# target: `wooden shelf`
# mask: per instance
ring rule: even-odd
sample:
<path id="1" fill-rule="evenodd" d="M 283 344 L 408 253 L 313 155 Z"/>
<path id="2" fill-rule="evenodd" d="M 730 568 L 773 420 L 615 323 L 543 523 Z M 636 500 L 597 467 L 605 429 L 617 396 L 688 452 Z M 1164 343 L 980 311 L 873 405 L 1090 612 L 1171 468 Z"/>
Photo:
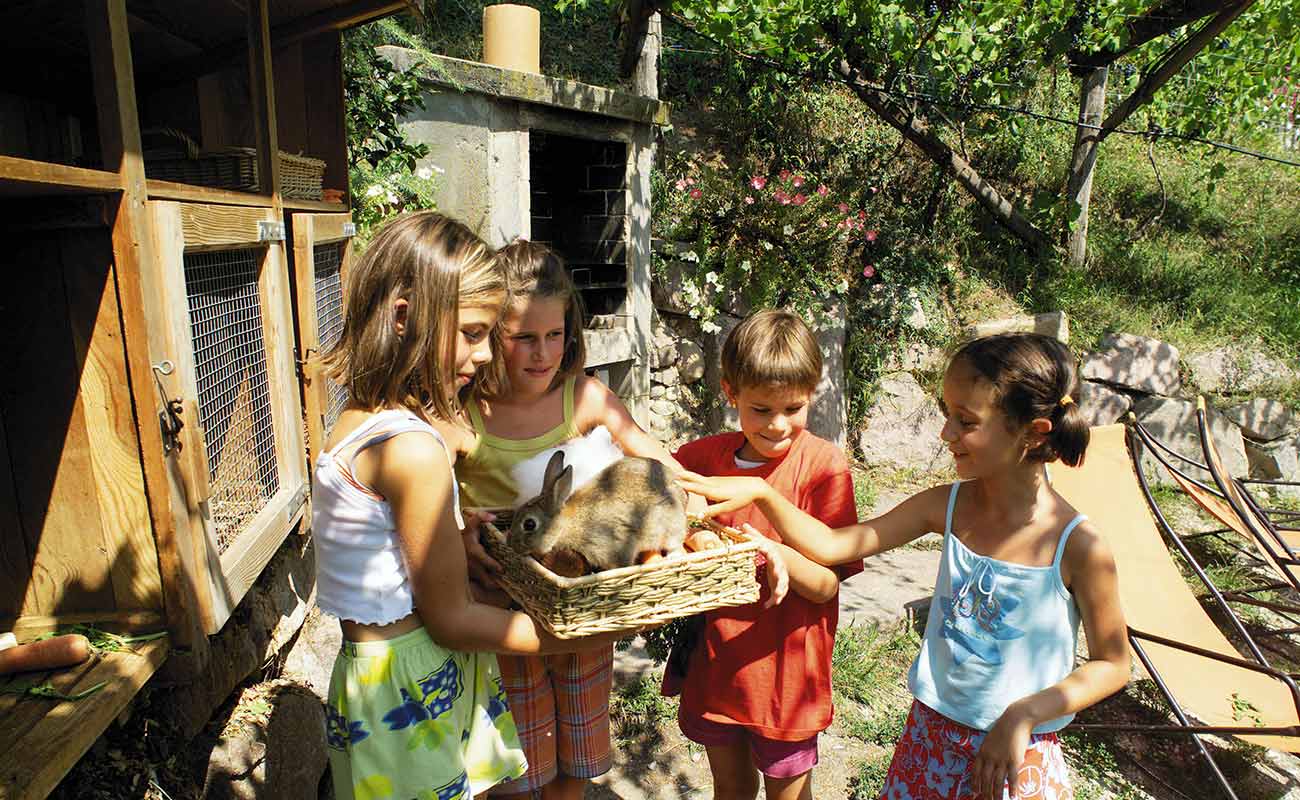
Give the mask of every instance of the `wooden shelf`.
<path id="1" fill-rule="evenodd" d="M 285 198 L 282 202 L 283 208 L 293 211 L 308 211 L 340 213 L 349 211 L 347 204 L 329 202 L 321 200 L 313 200 Z"/>
<path id="2" fill-rule="evenodd" d="M 221 205 L 232 205 L 267 208 L 272 207 L 272 197 L 267 195 L 159 180 L 149 179 L 146 184 L 149 200 L 170 200 Z M 347 212 L 346 204 L 321 201 L 285 198 L 282 202 L 283 208 L 293 211 Z"/>
<path id="3" fill-rule="evenodd" d="M 77 701 L 62 701 L 25 695 L 0 694 L 0 800 L 38 800 L 45 797 L 90 747 L 113 719 L 120 714 L 143 685 L 161 665 L 169 650 L 167 638 L 136 644 L 135 650 L 107 653 L 76 667 L 49 672 L 20 674 L 0 679 L 0 686 L 37 685 L 49 681 L 60 693 L 75 694 L 103 681 L 105 685 L 97 692 Z"/>
<path id="4" fill-rule="evenodd" d="M 8 156 L 0 155 L 0 195 L 18 196 L 23 195 L 104 193 L 122 191 L 121 177 L 116 173 Z"/>

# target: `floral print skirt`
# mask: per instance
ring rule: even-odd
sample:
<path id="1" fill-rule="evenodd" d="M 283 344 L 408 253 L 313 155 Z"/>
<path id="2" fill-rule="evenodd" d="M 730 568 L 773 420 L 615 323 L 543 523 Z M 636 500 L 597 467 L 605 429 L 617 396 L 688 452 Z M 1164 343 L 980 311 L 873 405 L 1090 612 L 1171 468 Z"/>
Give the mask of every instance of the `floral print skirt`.
<path id="1" fill-rule="evenodd" d="M 374 642 L 344 642 L 333 669 L 328 695 L 326 735 L 335 794 L 337 800 L 469 800 L 497 783 L 522 776 L 527 766 L 512 715 L 508 709 L 495 656 L 490 653 L 465 653 L 447 650 L 434 643 L 425 630 L 420 629 L 389 640 Z"/>
<path id="2" fill-rule="evenodd" d="M 903 735 L 897 744 L 879 800 L 977 800 L 970 768 L 987 733 L 950 720 L 922 703 L 914 699 Z M 1055 733 L 1033 734 L 1017 777 L 1018 797 L 1024 800 L 1071 800 L 1074 796 L 1059 740 Z M 1002 798 L 1010 797 L 1004 786 Z"/>

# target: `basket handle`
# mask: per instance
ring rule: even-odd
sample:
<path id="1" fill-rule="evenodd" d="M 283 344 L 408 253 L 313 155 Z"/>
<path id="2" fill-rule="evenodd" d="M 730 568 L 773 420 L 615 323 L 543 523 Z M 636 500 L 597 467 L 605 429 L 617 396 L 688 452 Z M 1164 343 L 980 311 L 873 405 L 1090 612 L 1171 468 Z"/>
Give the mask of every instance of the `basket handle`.
<path id="1" fill-rule="evenodd" d="M 191 159 L 197 158 L 199 151 L 199 146 L 191 137 L 181 130 L 169 127 L 153 127 L 140 130 L 142 135 L 157 135 L 172 139 L 180 143 L 185 146 L 187 157 Z"/>

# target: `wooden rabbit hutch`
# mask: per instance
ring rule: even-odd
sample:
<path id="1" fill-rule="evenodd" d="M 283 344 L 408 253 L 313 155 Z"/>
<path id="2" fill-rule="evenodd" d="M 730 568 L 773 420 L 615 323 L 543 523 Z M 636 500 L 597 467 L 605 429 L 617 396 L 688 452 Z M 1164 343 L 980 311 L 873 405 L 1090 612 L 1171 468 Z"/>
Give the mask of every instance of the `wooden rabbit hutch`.
<path id="1" fill-rule="evenodd" d="M 6 4 L 0 45 L 0 222 L 8 242 L 8 287 L 0 297 L 5 387 L 0 397 L 0 631 L 15 630 L 20 641 L 76 622 L 125 633 L 166 632 L 167 636 L 56 673 L 0 678 L 0 689 L 48 679 L 56 690 L 74 694 L 103 681 L 103 688 L 75 702 L 0 693 L 0 798 L 44 798 L 171 652 L 185 652 L 202 670 L 208 643 L 308 508 L 308 458 L 340 408 L 340 395 L 303 364 L 338 334 L 353 226 L 347 208 L 347 171 L 340 30 L 410 6 L 393 0 L 21 0 Z"/>

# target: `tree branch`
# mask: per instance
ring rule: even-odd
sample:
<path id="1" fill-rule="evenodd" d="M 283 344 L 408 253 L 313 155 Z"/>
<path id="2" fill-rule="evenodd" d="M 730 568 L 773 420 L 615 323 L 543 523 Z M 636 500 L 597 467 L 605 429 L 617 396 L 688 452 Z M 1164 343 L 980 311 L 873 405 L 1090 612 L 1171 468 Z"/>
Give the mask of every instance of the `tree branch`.
<path id="1" fill-rule="evenodd" d="M 1088 53 L 1073 49 L 1067 53 L 1072 69 L 1083 70 L 1108 65 L 1150 41 L 1203 17 L 1228 11 L 1240 3 L 1221 0 L 1166 0 L 1126 24 L 1127 40 L 1121 47 Z"/>

